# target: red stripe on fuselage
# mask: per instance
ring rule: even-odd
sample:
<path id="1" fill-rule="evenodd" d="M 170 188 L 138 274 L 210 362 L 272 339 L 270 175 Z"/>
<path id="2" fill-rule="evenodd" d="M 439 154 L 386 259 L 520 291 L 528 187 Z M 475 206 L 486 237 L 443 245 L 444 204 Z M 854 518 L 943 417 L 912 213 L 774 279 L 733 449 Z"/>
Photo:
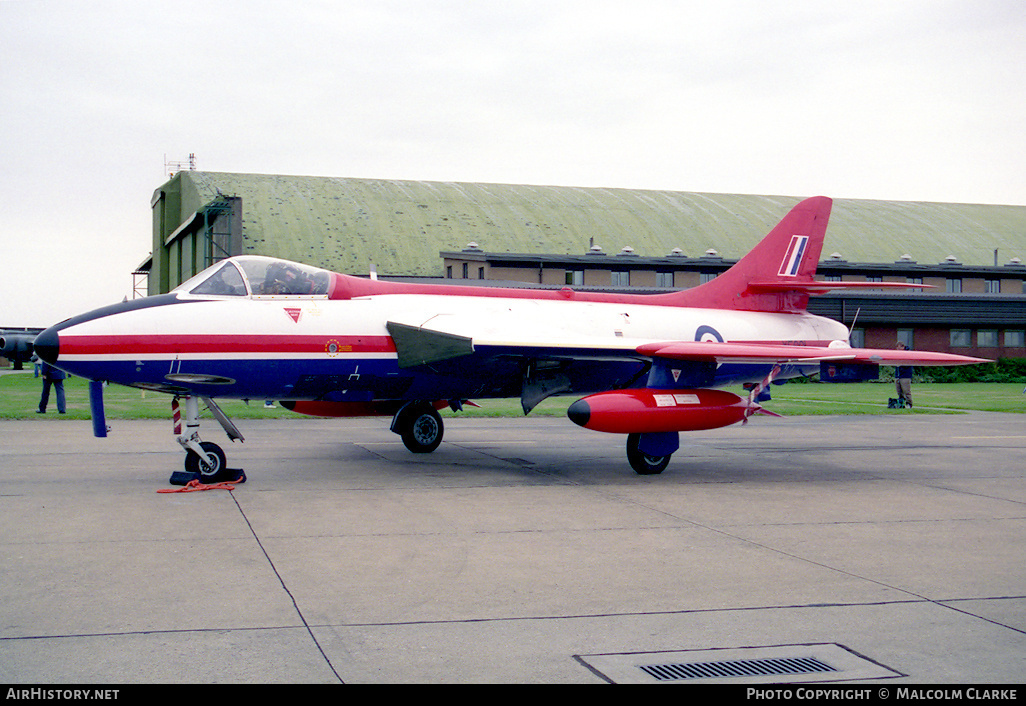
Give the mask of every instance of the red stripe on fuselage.
<path id="1" fill-rule="evenodd" d="M 140 354 L 249 353 L 303 353 L 342 354 L 351 352 L 362 353 L 395 353 L 395 345 L 389 336 L 297 336 L 263 335 L 259 334 L 167 335 L 129 335 L 60 335 L 60 355 L 91 355 L 136 353 Z"/>

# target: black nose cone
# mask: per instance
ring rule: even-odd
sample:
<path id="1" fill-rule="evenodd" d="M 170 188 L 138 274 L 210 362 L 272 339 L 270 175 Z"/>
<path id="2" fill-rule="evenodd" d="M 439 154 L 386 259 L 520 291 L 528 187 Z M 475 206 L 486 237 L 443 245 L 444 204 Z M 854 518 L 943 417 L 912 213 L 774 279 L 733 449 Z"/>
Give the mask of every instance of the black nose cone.
<path id="1" fill-rule="evenodd" d="M 567 413 L 569 419 L 580 426 L 585 427 L 588 423 L 590 419 L 590 406 L 585 399 L 579 399 L 569 406 Z"/>
<path id="2" fill-rule="evenodd" d="M 34 342 L 34 349 L 37 356 L 44 361 L 52 365 L 56 363 L 59 353 L 59 336 L 55 328 L 52 327 L 45 330 L 38 335 Z"/>

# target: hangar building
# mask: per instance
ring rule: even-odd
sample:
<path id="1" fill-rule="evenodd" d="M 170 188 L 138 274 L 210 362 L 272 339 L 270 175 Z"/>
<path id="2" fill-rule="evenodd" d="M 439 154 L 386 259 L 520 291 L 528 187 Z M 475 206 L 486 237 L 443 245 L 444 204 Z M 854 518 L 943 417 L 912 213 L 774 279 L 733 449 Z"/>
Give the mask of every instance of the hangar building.
<path id="1" fill-rule="evenodd" d="M 444 277 L 475 280 L 484 285 L 510 281 L 546 286 L 661 289 L 690 287 L 721 272 L 749 250 L 800 198 L 796 197 L 542 186 L 429 182 L 224 173 L 181 170 L 153 194 L 153 252 L 140 270 L 148 273 L 148 294 L 164 293 L 224 256 L 257 254 L 281 257 L 363 276 L 373 267 L 383 276 Z M 835 199 L 819 273 L 827 279 L 913 282 L 936 286 L 932 294 L 839 293 L 814 299 L 814 310 L 850 324 L 858 310 L 857 344 L 890 347 L 900 338 L 913 346 L 993 357 L 1026 356 L 1026 265 L 1026 207 Z"/>

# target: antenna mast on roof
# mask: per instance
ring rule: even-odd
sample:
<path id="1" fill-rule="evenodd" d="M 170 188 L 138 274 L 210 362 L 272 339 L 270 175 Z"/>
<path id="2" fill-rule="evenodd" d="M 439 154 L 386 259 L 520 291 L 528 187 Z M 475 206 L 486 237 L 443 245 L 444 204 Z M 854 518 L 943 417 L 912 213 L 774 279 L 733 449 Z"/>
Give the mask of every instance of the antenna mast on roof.
<path id="1" fill-rule="evenodd" d="M 173 177 L 177 173 L 186 169 L 187 167 L 191 172 L 196 170 L 196 154 L 190 152 L 188 162 L 176 161 L 168 161 L 166 153 L 164 154 L 164 166 L 165 172 L 169 177 Z"/>

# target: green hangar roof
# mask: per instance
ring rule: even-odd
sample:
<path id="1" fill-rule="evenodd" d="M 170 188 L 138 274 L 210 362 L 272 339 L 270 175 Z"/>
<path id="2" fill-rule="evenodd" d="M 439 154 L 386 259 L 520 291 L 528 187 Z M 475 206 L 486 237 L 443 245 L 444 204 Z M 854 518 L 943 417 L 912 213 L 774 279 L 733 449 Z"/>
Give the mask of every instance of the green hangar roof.
<path id="1" fill-rule="evenodd" d="M 367 273 L 372 263 L 382 274 L 432 276 L 441 275 L 440 251 L 461 250 L 473 241 L 485 252 L 583 254 L 593 244 L 612 254 L 629 245 L 640 256 L 665 256 L 676 248 L 693 257 L 714 249 L 724 258 L 738 258 L 748 251 L 802 197 L 714 194 L 626 189 L 431 182 L 181 171 L 154 193 L 154 270 L 167 269 L 175 238 L 207 205 L 224 197 L 237 198 L 236 230 L 230 254 L 261 254 L 282 257 L 355 274 Z M 1008 206 L 835 199 L 823 257 L 838 253 L 849 262 L 894 262 L 906 254 L 922 264 L 938 264 L 950 256 L 966 265 L 993 265 L 996 250 L 1002 263 L 1014 257 L 1026 258 L 1026 206 Z M 172 286 L 204 265 L 196 257 L 171 276 Z"/>

